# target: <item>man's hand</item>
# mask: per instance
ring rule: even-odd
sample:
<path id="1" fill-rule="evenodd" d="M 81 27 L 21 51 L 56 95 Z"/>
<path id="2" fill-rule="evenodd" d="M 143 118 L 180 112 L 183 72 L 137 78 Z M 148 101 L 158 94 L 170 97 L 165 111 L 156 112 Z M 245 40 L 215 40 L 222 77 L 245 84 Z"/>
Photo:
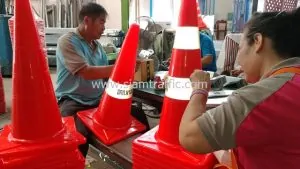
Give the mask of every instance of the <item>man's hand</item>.
<path id="1" fill-rule="evenodd" d="M 141 64 L 141 61 L 139 60 L 136 61 L 135 71 L 136 73 L 139 69 Z"/>
<path id="2" fill-rule="evenodd" d="M 190 79 L 192 84 L 193 90 L 201 89 L 205 89 L 203 90 L 209 91 L 211 86 L 210 85 L 210 74 L 207 72 L 200 70 L 193 70 L 195 71 L 191 74 Z"/>

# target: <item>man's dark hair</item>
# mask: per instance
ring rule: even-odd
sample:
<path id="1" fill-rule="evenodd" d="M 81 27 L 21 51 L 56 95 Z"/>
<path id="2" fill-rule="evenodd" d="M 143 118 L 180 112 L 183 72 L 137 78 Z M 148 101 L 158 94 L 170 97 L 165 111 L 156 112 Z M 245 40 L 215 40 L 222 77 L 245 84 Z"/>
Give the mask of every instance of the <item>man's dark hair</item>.
<path id="1" fill-rule="evenodd" d="M 288 12 L 284 11 L 280 12 L 273 12 L 255 13 L 249 21 L 245 26 L 245 28 L 247 31 L 247 36 L 248 44 L 251 45 L 254 43 L 254 35 L 257 33 L 261 33 L 263 37 L 268 37 L 272 42 L 272 46 L 275 51 L 282 56 L 287 57 L 300 57 L 299 43 L 300 35 L 300 8 Z"/>
<path id="2" fill-rule="evenodd" d="M 79 16 L 79 21 L 82 22 L 83 22 L 85 16 L 91 17 L 94 21 L 97 18 L 101 16 L 107 16 L 108 14 L 105 8 L 99 4 L 95 3 L 88 3 L 84 5 L 83 5 L 80 11 Z"/>

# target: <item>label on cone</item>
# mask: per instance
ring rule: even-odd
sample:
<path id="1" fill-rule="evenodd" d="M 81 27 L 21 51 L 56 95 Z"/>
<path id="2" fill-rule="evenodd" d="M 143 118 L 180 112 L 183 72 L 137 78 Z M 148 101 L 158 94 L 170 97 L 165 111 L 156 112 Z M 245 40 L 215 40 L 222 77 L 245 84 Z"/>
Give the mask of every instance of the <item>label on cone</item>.
<path id="1" fill-rule="evenodd" d="M 190 100 L 190 98 L 192 91 L 192 87 L 191 82 L 189 78 L 178 78 L 169 76 L 166 81 L 166 86 L 165 95 L 170 98 L 178 100 Z"/>
<path id="2" fill-rule="evenodd" d="M 198 27 L 191 27 L 185 26 L 187 27 L 178 27 L 176 28 L 176 32 L 174 41 L 174 45 L 173 48 L 176 49 L 184 49 L 191 50 L 200 49 L 200 43 L 199 32 Z"/>
<path id="3" fill-rule="evenodd" d="M 132 97 L 133 87 L 133 85 L 129 85 L 121 84 L 115 82 L 110 79 L 109 79 L 107 84 L 106 85 L 106 93 L 112 97 L 113 97 L 117 99 L 128 99 Z"/>

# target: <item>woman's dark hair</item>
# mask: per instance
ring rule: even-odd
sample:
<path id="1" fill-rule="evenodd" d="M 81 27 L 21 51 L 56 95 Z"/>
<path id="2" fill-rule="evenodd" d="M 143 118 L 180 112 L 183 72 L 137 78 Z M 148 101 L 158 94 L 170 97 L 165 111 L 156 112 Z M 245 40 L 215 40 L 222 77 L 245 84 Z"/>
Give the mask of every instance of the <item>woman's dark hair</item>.
<path id="1" fill-rule="evenodd" d="M 252 45 L 254 42 L 254 35 L 257 33 L 261 33 L 265 37 L 271 39 L 273 48 L 277 53 L 283 57 L 300 57 L 300 8 L 298 8 L 290 12 L 284 12 L 286 11 L 278 12 L 271 12 L 255 13 L 249 21 L 245 26 L 247 40 L 249 45 Z"/>
<path id="2" fill-rule="evenodd" d="M 81 9 L 79 15 L 79 21 L 82 22 L 83 22 L 85 16 L 87 16 L 93 18 L 93 20 L 94 20 L 99 17 L 102 16 L 107 16 L 108 14 L 105 8 L 99 4 L 95 3 L 86 3 L 88 4 L 84 4 Z"/>

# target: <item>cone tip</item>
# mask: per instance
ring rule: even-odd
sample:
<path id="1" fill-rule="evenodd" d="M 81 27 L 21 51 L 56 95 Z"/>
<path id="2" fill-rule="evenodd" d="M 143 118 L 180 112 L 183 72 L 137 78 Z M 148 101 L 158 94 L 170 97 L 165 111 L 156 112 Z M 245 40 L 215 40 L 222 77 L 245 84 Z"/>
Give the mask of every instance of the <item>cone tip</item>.
<path id="1" fill-rule="evenodd" d="M 180 9 L 179 16 L 178 25 L 179 27 L 186 26 L 198 27 L 197 14 L 197 7 L 196 0 L 184 0 L 186 1 L 182 1 Z"/>
<path id="2" fill-rule="evenodd" d="M 136 29 L 140 29 L 140 25 L 136 23 L 132 23 L 129 28 L 129 30 L 134 29 L 135 30 Z"/>

